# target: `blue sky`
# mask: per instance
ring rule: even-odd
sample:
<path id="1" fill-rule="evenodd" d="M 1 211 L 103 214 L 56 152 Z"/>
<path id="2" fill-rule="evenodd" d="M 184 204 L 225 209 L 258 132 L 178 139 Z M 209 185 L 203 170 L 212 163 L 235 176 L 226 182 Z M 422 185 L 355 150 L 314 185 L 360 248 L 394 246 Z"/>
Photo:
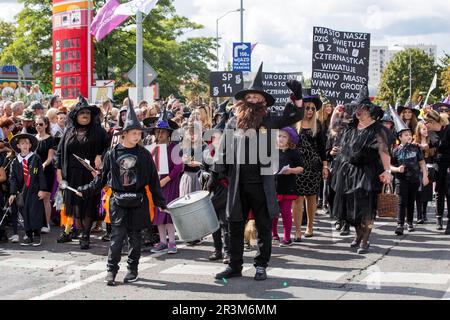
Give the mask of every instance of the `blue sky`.
<path id="1" fill-rule="evenodd" d="M 373 45 L 381 45 L 434 44 L 438 46 L 438 55 L 442 56 L 444 51 L 450 54 L 450 7 L 447 0 L 374 0 L 370 1 L 360 0 L 244 0 L 244 40 L 253 43 L 258 42 L 253 55 L 254 68 L 263 60 L 267 71 L 292 72 L 303 71 L 308 78 L 311 72 L 312 26 L 322 26 L 345 31 L 371 32 Z M 240 0 L 175 0 L 175 6 L 178 13 L 204 25 L 205 29 L 199 32 L 191 32 L 186 35 L 192 37 L 201 35 L 215 37 L 216 33 L 216 19 L 228 11 L 239 9 Z M 231 58 L 232 42 L 240 40 L 240 14 L 236 12 L 228 15 L 219 21 L 219 29 L 221 49 L 219 54 L 222 64 Z M 11 17 L 21 9 L 16 0 L 0 0 L 2 7 L 0 18 L 11 21 Z"/>

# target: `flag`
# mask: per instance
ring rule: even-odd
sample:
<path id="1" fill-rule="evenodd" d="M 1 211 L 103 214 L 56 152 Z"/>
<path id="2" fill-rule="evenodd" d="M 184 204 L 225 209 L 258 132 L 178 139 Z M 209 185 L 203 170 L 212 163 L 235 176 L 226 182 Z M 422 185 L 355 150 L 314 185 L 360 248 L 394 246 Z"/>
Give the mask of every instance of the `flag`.
<path id="1" fill-rule="evenodd" d="M 437 73 L 435 73 L 434 77 L 429 90 L 425 100 L 424 106 L 426 106 L 428 102 L 429 97 L 432 91 L 436 89 L 437 85 Z"/>
<path id="2" fill-rule="evenodd" d="M 113 30 L 127 19 L 130 15 L 118 15 L 114 13 L 116 9 L 120 4 L 118 0 L 108 0 L 102 8 L 98 12 L 91 25 L 91 35 L 94 35 L 97 41 L 100 41 L 106 36 Z"/>
<path id="3" fill-rule="evenodd" d="M 147 14 L 155 7 L 158 2 L 158 0 L 132 0 L 132 1 L 119 5 L 116 9 L 114 13 L 114 14 L 119 15 L 134 15 L 138 12 L 136 11 L 141 11 L 142 13 Z"/>

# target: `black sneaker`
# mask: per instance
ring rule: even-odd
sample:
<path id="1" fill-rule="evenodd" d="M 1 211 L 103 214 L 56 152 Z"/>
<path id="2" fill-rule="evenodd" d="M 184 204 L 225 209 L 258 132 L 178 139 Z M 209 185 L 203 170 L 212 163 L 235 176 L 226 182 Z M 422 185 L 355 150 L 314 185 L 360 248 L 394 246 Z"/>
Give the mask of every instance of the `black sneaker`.
<path id="1" fill-rule="evenodd" d="M 344 223 L 341 229 L 340 236 L 346 236 L 350 235 L 350 225 L 348 223 Z"/>
<path id="2" fill-rule="evenodd" d="M 357 240 L 355 239 L 351 242 L 350 247 L 352 248 L 356 248 L 360 246 L 361 240 Z"/>
<path id="3" fill-rule="evenodd" d="M 128 271 L 124 279 L 124 283 L 132 283 L 137 281 L 138 279 L 138 272 L 135 270 L 128 270 Z"/>
<path id="4" fill-rule="evenodd" d="M 109 233 L 107 233 L 100 239 L 104 242 L 109 242 L 111 239 L 111 234 Z"/>
<path id="5" fill-rule="evenodd" d="M 369 253 L 370 244 L 368 243 L 366 244 L 361 244 L 357 251 L 358 254 L 365 254 Z"/>
<path id="6" fill-rule="evenodd" d="M 107 286 L 114 286 L 116 285 L 115 281 L 116 273 L 109 271 L 108 270 L 107 275 L 105 279 L 106 284 L 107 282 Z"/>
<path id="7" fill-rule="evenodd" d="M 36 237 L 33 238 L 33 245 L 34 247 L 41 246 L 42 242 L 41 237 L 36 236 Z"/>
<path id="8" fill-rule="evenodd" d="M 409 231 L 407 232 L 411 232 L 415 231 L 414 225 L 411 223 L 412 224 L 408 224 L 407 230 Z"/>
<path id="9" fill-rule="evenodd" d="M 421 225 L 425 223 L 425 220 L 423 219 L 419 219 L 418 221 L 417 219 L 417 224 Z"/>
<path id="10" fill-rule="evenodd" d="M 258 266 L 257 268 L 256 266 L 256 272 L 254 278 L 254 280 L 258 281 L 262 281 L 267 279 L 266 268 Z"/>
<path id="11" fill-rule="evenodd" d="M 404 233 L 404 227 L 402 225 L 398 225 L 395 230 L 395 234 L 399 236 L 403 235 Z"/>
<path id="12" fill-rule="evenodd" d="M 436 220 L 436 229 L 439 230 L 443 230 L 443 221 L 442 217 L 437 217 Z"/>
<path id="13" fill-rule="evenodd" d="M 221 252 L 219 251 L 214 251 L 212 255 L 207 258 L 211 261 L 216 261 L 224 258 L 223 257 L 223 256 Z"/>
<path id="14" fill-rule="evenodd" d="M 226 253 L 223 257 L 223 264 L 229 264 L 230 262 L 230 256 L 227 254 Z"/>
<path id="15" fill-rule="evenodd" d="M 57 240 L 56 239 L 57 243 L 65 243 L 70 242 L 72 241 L 72 237 L 71 234 L 67 234 L 64 232 L 63 231 Z"/>
<path id="16" fill-rule="evenodd" d="M 340 231 L 342 229 L 342 225 L 341 221 L 337 221 L 335 224 L 335 229 L 336 231 Z"/>
<path id="17" fill-rule="evenodd" d="M 88 250 L 90 247 L 90 243 L 89 238 L 85 237 L 81 237 L 79 241 L 81 251 L 82 250 Z"/>
<path id="18" fill-rule="evenodd" d="M 33 238 L 29 237 L 28 237 L 22 241 L 20 245 L 23 246 L 33 246 Z"/>
<path id="19" fill-rule="evenodd" d="M 215 275 L 215 279 L 216 279 L 220 280 L 225 278 L 226 279 L 234 277 L 242 277 L 242 272 L 241 270 L 237 271 L 238 270 L 234 270 L 229 266 L 225 269 L 226 270 Z"/>

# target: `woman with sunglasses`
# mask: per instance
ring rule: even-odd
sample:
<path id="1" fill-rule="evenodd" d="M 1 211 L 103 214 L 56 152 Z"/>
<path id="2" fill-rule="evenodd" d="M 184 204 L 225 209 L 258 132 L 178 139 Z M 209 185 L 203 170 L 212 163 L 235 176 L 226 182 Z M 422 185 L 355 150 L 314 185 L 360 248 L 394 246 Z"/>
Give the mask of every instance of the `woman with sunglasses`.
<path id="1" fill-rule="evenodd" d="M 35 122 L 37 132 L 38 132 L 36 136 L 38 141 L 38 145 L 36 151 L 43 163 L 44 174 L 46 181 L 46 189 L 42 190 L 45 194 L 43 199 L 45 211 L 45 220 L 44 226 L 41 231 L 43 233 L 49 233 L 50 231 L 51 203 L 50 198 L 55 180 L 55 169 L 53 161 L 57 146 L 55 138 L 50 135 L 50 124 L 49 119 L 44 116 L 37 116 Z"/>
<path id="2" fill-rule="evenodd" d="M 325 135 L 320 122 L 318 121 L 316 112 L 320 110 L 322 106 L 322 102 L 319 96 L 314 96 L 309 92 L 305 92 L 303 96 L 304 112 L 304 116 L 303 120 L 297 123 L 297 130 L 300 138 L 298 148 L 304 162 L 304 172 L 298 175 L 296 181 L 297 187 L 297 191 L 300 196 L 295 200 L 293 205 L 294 221 L 296 229 L 296 234 L 294 242 L 301 242 L 301 227 L 303 215 L 303 205 L 306 199 L 307 225 L 307 230 L 304 237 L 313 237 L 313 225 L 317 207 L 317 196 L 319 192 L 322 178 L 327 178 L 329 172 L 326 158 L 325 145 Z"/>

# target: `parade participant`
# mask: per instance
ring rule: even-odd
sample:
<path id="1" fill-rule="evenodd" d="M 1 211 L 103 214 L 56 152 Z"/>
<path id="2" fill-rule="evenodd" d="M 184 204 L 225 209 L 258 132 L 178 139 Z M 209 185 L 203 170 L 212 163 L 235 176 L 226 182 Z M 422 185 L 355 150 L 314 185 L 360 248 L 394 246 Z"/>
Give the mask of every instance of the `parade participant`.
<path id="1" fill-rule="evenodd" d="M 38 155 L 33 152 L 37 149 L 38 142 L 35 136 L 27 134 L 18 134 L 13 137 L 11 141 L 11 146 L 17 155 L 11 164 L 9 180 L 10 190 L 9 205 L 11 206 L 14 202 L 20 209 L 21 214 L 24 220 L 24 226 L 27 238 L 22 241 L 21 246 L 41 246 L 41 228 L 43 227 L 44 205 L 42 200 L 44 199 L 44 190 L 46 190 L 46 183 L 41 160 Z"/>
<path id="2" fill-rule="evenodd" d="M 229 184 L 225 174 L 219 174 L 218 178 L 214 181 L 218 182 L 214 186 L 210 185 L 211 196 L 211 200 L 219 222 L 220 227 L 217 231 L 213 233 L 214 251 L 209 257 L 209 261 L 216 261 L 222 259 L 223 264 L 228 264 L 230 261 L 230 243 L 229 224 L 226 215 L 227 189 Z M 229 117 L 228 113 L 226 113 L 226 107 L 229 103 L 229 99 L 220 105 L 220 109 L 225 110 L 225 112 L 221 114 L 221 118 L 220 120 L 213 129 L 211 136 L 211 141 L 209 145 L 208 159 L 207 164 L 213 164 L 214 158 L 219 153 L 220 141 L 222 135 Z M 211 174 L 211 167 L 207 166 L 206 170 Z"/>
<path id="3" fill-rule="evenodd" d="M 427 168 L 424 159 L 423 154 L 420 148 L 417 144 L 412 144 L 413 140 L 411 131 L 391 108 L 391 113 L 395 123 L 395 127 L 401 144 L 393 151 L 391 170 L 395 174 L 396 180 L 396 191 L 400 198 L 399 211 L 399 215 L 397 221 L 398 224 L 395 230 L 395 235 L 403 235 L 404 231 L 405 217 L 407 223 L 409 232 L 414 231 L 413 219 L 414 217 L 414 207 L 418 191 L 421 181 L 424 186 L 429 185 Z"/>
<path id="4" fill-rule="evenodd" d="M 33 101 L 30 105 L 29 108 L 34 112 L 35 116 L 37 116 L 41 115 L 45 116 L 44 111 L 44 107 L 41 103 L 37 101 Z"/>
<path id="5" fill-rule="evenodd" d="M 350 222 L 347 221 L 345 209 L 342 211 L 340 216 L 336 215 L 333 209 L 335 193 L 331 186 L 332 175 L 335 174 L 334 169 L 334 161 L 342 148 L 341 143 L 343 134 L 353 115 L 353 109 L 351 105 L 348 104 L 344 106 L 337 106 L 331 119 L 329 131 L 329 135 L 327 140 L 326 149 L 327 160 L 330 168 L 330 175 L 326 181 L 329 185 L 329 192 L 327 202 L 329 203 L 330 217 L 337 219 L 335 225 L 335 229 L 340 232 L 341 237 L 350 234 Z"/>
<path id="6" fill-rule="evenodd" d="M 164 107 L 159 118 L 148 118 L 144 120 L 146 126 L 151 127 L 150 134 L 154 135 L 156 144 L 167 146 L 168 164 L 169 173 L 159 175 L 160 185 L 162 189 L 162 194 L 168 204 L 179 197 L 179 191 L 180 179 L 183 168 L 183 165 L 178 150 L 178 143 L 171 141 L 171 135 L 174 130 L 178 129 L 178 125 L 172 121 L 168 120 L 167 111 Z M 157 226 L 160 240 L 151 250 L 152 253 L 165 252 L 172 254 L 178 253 L 175 240 L 175 228 L 170 214 L 155 207 L 154 219 L 152 223 Z M 167 237 L 170 239 L 167 244 Z"/>
<path id="7" fill-rule="evenodd" d="M 428 144 L 432 148 L 437 148 L 436 159 L 437 168 L 436 177 L 436 185 L 435 190 L 437 194 L 436 197 L 436 218 L 437 230 L 443 230 L 443 225 L 444 203 L 448 190 L 447 177 L 450 166 L 450 125 L 448 124 L 448 120 L 439 115 L 436 111 L 430 110 L 425 117 L 424 120 L 429 131 L 432 131 L 437 133 L 439 139 L 435 142 Z M 445 234 L 450 234 L 450 221 L 446 226 Z"/>
<path id="8" fill-rule="evenodd" d="M 299 137 L 295 129 L 289 127 L 285 127 L 279 131 L 278 140 L 278 147 L 280 151 L 279 157 L 279 170 L 276 176 L 276 187 L 278 203 L 280 207 L 284 230 L 284 236 L 281 242 L 278 233 L 278 214 L 272 221 L 272 243 L 281 247 L 290 246 L 294 243 L 291 238 L 292 222 L 292 202 L 298 198 L 296 183 L 296 175 L 300 174 L 304 171 L 303 166 L 303 162 L 300 154 L 296 147 L 299 141 Z"/>
<path id="9" fill-rule="evenodd" d="M 97 170 L 101 168 L 102 161 L 101 157 L 107 146 L 107 138 L 105 130 L 101 126 L 98 116 L 100 111 L 96 106 L 90 106 L 84 98 L 80 96 L 79 101 L 69 115 L 68 124 L 65 132 L 61 139 L 56 155 L 57 177 L 59 185 L 64 179 L 73 189 L 92 181 L 92 174 L 73 155 L 80 157 L 89 161 L 92 166 Z M 98 207 L 100 203 L 100 194 L 96 194 L 88 199 L 79 199 L 72 191 L 64 190 L 64 196 L 65 216 L 62 221 L 66 220 L 65 229 L 59 238 L 57 242 L 62 243 L 71 241 L 70 231 L 73 224 L 73 218 L 77 220 L 77 226 L 82 229 L 82 235 L 80 239 L 80 248 L 84 250 L 89 249 L 90 243 L 90 235 L 92 224 L 99 219 L 98 214 Z"/>
<path id="10" fill-rule="evenodd" d="M 327 98 L 323 92 L 320 92 L 320 98 L 322 102 L 322 107 L 317 112 L 317 118 L 322 126 L 324 141 L 326 142 L 328 138 L 329 130 L 330 123 L 333 112 L 333 103 Z M 320 208 L 326 207 L 327 209 L 328 205 L 326 201 L 327 196 L 326 195 L 327 191 L 328 179 L 322 179 L 319 190 L 318 197 L 317 208 L 322 209 Z"/>
<path id="11" fill-rule="evenodd" d="M 338 217 L 345 209 L 347 219 L 356 228 L 356 236 L 350 247 L 355 248 L 359 246 L 358 254 L 368 253 L 369 247 L 369 239 L 376 215 L 376 199 L 382 188 L 381 183 L 391 183 L 392 179 L 390 168 L 390 162 L 389 147 L 386 132 L 383 126 L 375 120 L 380 117 L 381 108 L 373 104 L 370 100 L 367 86 L 363 86 L 360 92 L 358 100 L 354 103 L 355 109 L 355 119 L 348 126 L 343 135 L 341 146 L 341 151 L 336 158 L 333 166 L 332 187 L 336 193 L 333 210 Z"/>
<path id="12" fill-rule="evenodd" d="M 435 179 L 434 159 L 436 151 L 436 148 L 430 148 L 430 144 L 436 144 L 437 136 L 431 132 L 429 132 L 424 122 L 419 122 L 416 133 L 416 142 L 419 146 L 424 154 L 424 158 L 427 166 L 429 183 L 426 187 L 422 185 L 418 192 L 416 201 L 417 213 L 417 224 L 423 224 L 428 221 L 427 216 L 427 212 L 428 202 L 433 201 L 433 183 Z"/>
<path id="13" fill-rule="evenodd" d="M 418 123 L 418 119 L 420 112 L 420 110 L 413 108 L 412 104 L 409 104 L 405 106 L 397 106 L 397 113 L 401 118 L 404 123 L 408 126 L 413 134 L 416 132 L 417 125 Z"/>
<path id="14" fill-rule="evenodd" d="M 304 162 L 304 170 L 301 174 L 297 175 L 297 192 L 300 196 L 294 201 L 293 210 L 294 220 L 296 231 L 295 242 L 300 242 L 302 234 L 301 229 L 303 214 L 303 205 L 306 200 L 307 224 L 307 230 L 304 237 L 312 237 L 314 220 L 317 209 L 317 196 L 319 192 L 322 178 L 326 179 L 329 173 L 325 150 L 325 134 L 320 123 L 317 119 L 317 112 L 322 108 L 322 102 L 319 97 L 312 95 L 309 89 L 303 95 L 303 100 L 305 111 L 305 115 L 303 119 L 297 123 L 296 128 L 300 138 L 299 143 L 297 147 L 301 155 Z"/>
<path id="15" fill-rule="evenodd" d="M 94 194 L 98 194 L 106 184 L 112 189 L 112 195 L 110 201 L 110 215 L 112 227 L 111 241 L 109 246 L 106 282 L 108 286 L 114 286 L 121 258 L 122 247 L 125 239 L 129 242 L 128 262 L 128 271 L 124 279 L 125 283 L 138 281 L 138 266 L 141 253 L 141 230 L 150 226 L 154 214 L 151 202 L 162 211 L 166 208 L 166 202 L 162 194 L 158 175 L 154 161 L 149 151 L 139 144 L 141 140 L 143 128 L 137 119 L 134 109 L 130 104 L 127 113 L 125 124 L 122 131 L 118 134 L 122 135 L 122 142 L 106 153 L 101 173 L 89 184 L 78 188 L 78 194 L 86 201 Z"/>
<path id="16" fill-rule="evenodd" d="M 38 132 L 36 136 L 38 143 L 36 153 L 43 162 L 42 167 L 44 171 L 44 175 L 46 180 L 46 188 L 43 190 L 44 196 L 43 200 L 45 209 L 45 225 L 40 232 L 45 233 L 49 233 L 50 231 L 51 205 L 50 198 L 55 180 L 55 168 L 53 162 L 54 155 L 57 147 L 55 138 L 50 135 L 50 123 L 47 117 L 41 116 L 36 116 L 36 128 Z"/>
<path id="17" fill-rule="evenodd" d="M 396 136 L 394 122 L 390 112 L 385 112 L 383 118 L 381 119 L 381 123 L 388 129 L 389 133 L 388 137 L 389 141 L 389 145 L 392 147 L 395 145 L 396 141 Z"/>
<path id="18" fill-rule="evenodd" d="M 222 139 L 218 161 L 213 166 L 213 174 L 210 180 L 210 185 L 214 185 L 214 180 L 218 179 L 218 173 L 225 173 L 229 181 L 227 208 L 226 211 L 230 226 L 230 263 L 226 270 L 216 275 L 216 279 L 242 276 L 242 272 L 244 245 L 244 235 L 245 223 L 250 210 L 252 210 L 255 220 L 258 236 L 258 252 L 254 260 L 256 269 L 255 280 L 263 280 L 267 278 L 266 271 L 271 255 L 271 230 L 272 220 L 280 211 L 277 201 L 273 163 L 261 163 L 261 159 L 256 149 L 257 143 L 250 145 L 250 138 L 266 143 L 267 148 L 271 150 L 272 141 L 271 129 L 280 129 L 301 120 L 303 116 L 301 83 L 291 80 L 288 85 L 294 93 L 295 105 L 288 103 L 281 118 L 273 116 L 266 110 L 275 103 L 275 98 L 263 90 L 262 63 L 250 88 L 239 92 L 234 96 L 238 101 L 236 108 L 236 116 L 230 119 L 227 129 L 238 129 L 228 145 L 226 132 Z M 235 161 L 227 162 L 227 150 L 230 152 Z M 250 158 L 257 158 L 255 163 L 250 163 Z"/>

